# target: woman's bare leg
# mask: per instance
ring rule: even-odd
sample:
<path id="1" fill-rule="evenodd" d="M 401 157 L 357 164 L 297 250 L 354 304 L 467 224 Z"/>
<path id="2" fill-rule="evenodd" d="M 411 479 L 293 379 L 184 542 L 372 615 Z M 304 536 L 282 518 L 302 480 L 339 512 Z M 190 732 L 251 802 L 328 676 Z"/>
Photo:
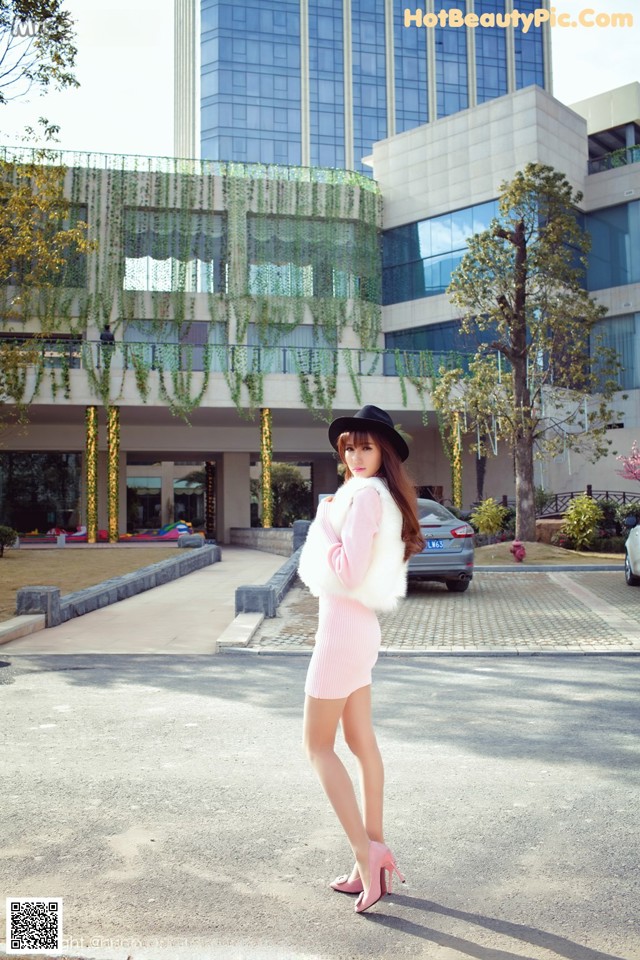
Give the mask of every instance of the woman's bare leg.
<path id="1" fill-rule="evenodd" d="M 365 828 L 369 839 L 384 843 L 383 814 L 384 769 L 372 722 L 371 697 L 371 685 L 356 690 L 349 696 L 344 707 L 341 719 L 344 737 L 348 747 L 356 757 L 359 769 L 361 794 Z M 353 869 L 349 879 L 354 880 L 358 875 L 357 864 Z"/>
<path id="2" fill-rule="evenodd" d="M 364 883 L 369 884 L 368 860 L 369 838 L 359 809 L 352 782 L 346 769 L 334 750 L 335 738 L 339 721 L 348 699 L 324 700 L 307 696 L 305 701 L 304 722 L 304 745 L 308 756 L 316 771 L 327 796 L 347 836 Z"/>

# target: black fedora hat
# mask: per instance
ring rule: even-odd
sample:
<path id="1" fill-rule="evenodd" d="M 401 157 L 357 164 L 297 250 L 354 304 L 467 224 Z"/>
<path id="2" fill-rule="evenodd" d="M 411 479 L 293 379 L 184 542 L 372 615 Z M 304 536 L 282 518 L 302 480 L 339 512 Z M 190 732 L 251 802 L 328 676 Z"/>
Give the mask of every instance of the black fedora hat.
<path id="1" fill-rule="evenodd" d="M 365 405 L 351 417 L 341 417 L 336 419 L 330 424 L 328 432 L 330 442 L 334 449 L 338 450 L 338 439 L 341 434 L 348 432 L 370 432 L 374 435 L 377 433 L 383 435 L 391 443 L 401 460 L 405 461 L 409 455 L 409 449 L 405 441 L 395 428 L 390 415 L 380 408 L 373 405 Z"/>

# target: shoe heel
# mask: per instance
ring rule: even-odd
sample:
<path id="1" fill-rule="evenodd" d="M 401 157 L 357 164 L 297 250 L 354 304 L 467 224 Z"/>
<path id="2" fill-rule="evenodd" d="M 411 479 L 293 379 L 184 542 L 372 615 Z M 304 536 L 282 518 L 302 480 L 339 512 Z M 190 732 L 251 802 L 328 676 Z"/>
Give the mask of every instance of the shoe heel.
<path id="1" fill-rule="evenodd" d="M 406 882 L 405 877 L 399 869 L 396 863 L 394 862 L 393 866 L 393 870 L 391 872 L 395 871 L 401 883 L 405 883 Z"/>
<path id="2" fill-rule="evenodd" d="M 389 864 L 382 873 L 388 873 L 388 879 L 385 879 L 386 892 L 390 895 L 392 893 L 392 888 L 393 874 L 395 872 L 402 883 L 406 882 L 404 877 L 394 860 Z"/>

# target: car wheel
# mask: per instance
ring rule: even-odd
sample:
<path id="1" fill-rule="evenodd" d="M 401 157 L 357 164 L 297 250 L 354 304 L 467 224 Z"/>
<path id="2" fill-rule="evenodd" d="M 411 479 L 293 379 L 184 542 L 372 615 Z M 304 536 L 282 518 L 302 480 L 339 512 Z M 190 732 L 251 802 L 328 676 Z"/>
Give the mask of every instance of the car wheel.
<path id="1" fill-rule="evenodd" d="M 625 578 L 627 585 L 632 586 L 640 586 L 640 577 L 633 574 L 629 558 L 628 553 L 625 553 L 625 559 L 624 566 Z"/>
<path id="2" fill-rule="evenodd" d="M 447 589 L 451 592 L 465 592 L 469 588 L 470 584 L 470 580 L 447 580 L 446 585 Z"/>

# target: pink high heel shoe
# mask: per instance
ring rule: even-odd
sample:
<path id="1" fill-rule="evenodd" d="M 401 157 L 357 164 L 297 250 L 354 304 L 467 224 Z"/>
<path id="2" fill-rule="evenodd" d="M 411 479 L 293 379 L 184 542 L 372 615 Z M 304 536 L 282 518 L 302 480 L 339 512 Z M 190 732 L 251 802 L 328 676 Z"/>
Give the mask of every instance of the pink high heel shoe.
<path id="1" fill-rule="evenodd" d="M 398 876 L 401 882 L 405 883 L 405 878 L 397 866 L 394 856 L 386 845 L 371 840 L 369 848 L 369 863 L 370 881 L 369 888 L 363 890 L 355 904 L 355 912 L 360 913 L 364 912 L 377 902 L 384 894 L 392 892 L 392 878 L 394 871 Z M 389 876 L 387 883 L 387 872 Z"/>
<path id="2" fill-rule="evenodd" d="M 348 875 L 343 875 L 338 877 L 330 883 L 330 887 L 335 891 L 347 894 L 358 894 L 363 892 L 363 885 L 360 876 L 350 882 Z"/>

